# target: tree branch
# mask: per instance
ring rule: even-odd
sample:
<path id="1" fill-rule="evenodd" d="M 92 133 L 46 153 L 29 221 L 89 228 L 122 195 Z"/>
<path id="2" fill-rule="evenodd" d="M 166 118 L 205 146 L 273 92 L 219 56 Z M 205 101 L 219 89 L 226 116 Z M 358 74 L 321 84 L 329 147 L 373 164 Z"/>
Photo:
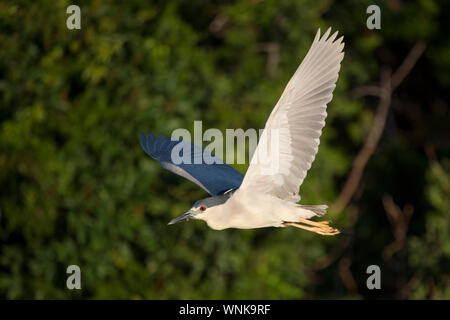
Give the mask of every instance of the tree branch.
<path id="1" fill-rule="evenodd" d="M 375 95 L 379 97 L 379 102 L 376 113 L 374 118 L 372 127 L 363 146 L 355 158 L 351 171 L 337 200 L 332 207 L 332 211 L 339 212 L 343 210 L 348 204 L 354 195 L 359 185 L 365 168 L 369 160 L 375 152 L 385 127 L 386 120 L 391 103 L 392 95 L 394 91 L 403 81 L 412 69 L 424 51 L 426 47 L 424 43 L 420 42 L 415 44 L 399 67 L 391 77 L 387 68 L 383 68 L 381 73 L 379 86 L 364 86 L 354 90 L 354 94 L 359 96 L 370 95 Z"/>
<path id="2" fill-rule="evenodd" d="M 390 195 L 384 195 L 382 199 L 383 204 L 395 238 L 395 241 L 384 248 L 383 252 L 383 256 L 385 260 L 390 260 L 393 254 L 401 250 L 405 245 L 407 237 L 407 233 L 410 220 L 414 212 L 414 207 L 409 204 L 405 205 L 402 211 L 399 206 L 397 206 Z"/>

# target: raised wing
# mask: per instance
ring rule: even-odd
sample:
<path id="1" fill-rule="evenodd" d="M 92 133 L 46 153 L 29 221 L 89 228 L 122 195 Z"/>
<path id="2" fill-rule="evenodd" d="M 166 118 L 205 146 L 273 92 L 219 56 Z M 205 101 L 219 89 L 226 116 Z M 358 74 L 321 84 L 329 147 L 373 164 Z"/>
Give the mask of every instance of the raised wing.
<path id="1" fill-rule="evenodd" d="M 299 189 L 313 161 L 317 152 L 322 129 L 325 124 L 327 102 L 331 101 L 340 68 L 340 64 L 344 56 L 343 49 L 342 37 L 335 41 L 337 32 L 330 37 L 330 28 L 321 38 L 319 29 L 311 47 L 306 56 L 287 85 L 284 91 L 269 117 L 240 189 L 248 189 L 277 196 L 282 199 L 296 202 L 300 200 Z"/>
<path id="2" fill-rule="evenodd" d="M 147 136 L 141 132 L 140 137 L 140 142 L 142 147 L 147 154 L 153 158 L 159 161 L 162 167 L 195 183 L 212 195 L 219 195 L 231 189 L 238 189 L 244 177 L 239 172 L 230 166 L 223 163 L 222 159 L 215 156 L 190 142 L 179 140 L 172 140 L 163 136 L 156 137 L 150 133 Z"/>

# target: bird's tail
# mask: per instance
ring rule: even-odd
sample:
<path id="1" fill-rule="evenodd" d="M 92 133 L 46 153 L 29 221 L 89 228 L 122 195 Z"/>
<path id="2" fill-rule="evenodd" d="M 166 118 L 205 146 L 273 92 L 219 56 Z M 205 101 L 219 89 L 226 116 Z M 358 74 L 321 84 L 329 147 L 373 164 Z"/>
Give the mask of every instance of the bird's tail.
<path id="1" fill-rule="evenodd" d="M 316 216 L 321 217 L 326 214 L 326 211 L 328 207 L 327 205 L 299 205 L 300 208 L 310 211 L 315 214 L 311 216 Z"/>

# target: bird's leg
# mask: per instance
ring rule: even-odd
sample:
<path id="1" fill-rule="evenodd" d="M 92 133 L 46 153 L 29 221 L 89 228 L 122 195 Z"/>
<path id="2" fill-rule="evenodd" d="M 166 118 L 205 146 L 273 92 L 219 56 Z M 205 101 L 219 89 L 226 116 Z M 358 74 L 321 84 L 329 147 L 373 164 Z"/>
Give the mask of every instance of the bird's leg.
<path id="1" fill-rule="evenodd" d="M 319 222 L 309 220 L 307 219 L 301 218 L 300 217 L 298 222 L 305 224 L 306 224 L 314 226 L 321 228 L 325 226 L 328 226 L 330 222 L 328 221 L 317 221 Z"/>
<path id="2" fill-rule="evenodd" d="M 311 222 L 307 224 L 313 225 L 315 226 L 307 226 L 305 225 L 292 222 L 285 222 L 284 225 L 289 226 L 291 226 L 306 230 L 323 235 L 335 235 L 340 233 L 340 231 L 322 223 L 310 221 L 305 219 L 301 219 L 309 222 Z M 316 223 L 314 224 L 311 223 Z"/>
<path id="3" fill-rule="evenodd" d="M 329 221 L 319 221 L 321 222 L 311 221 L 303 218 L 299 218 L 299 221 L 300 223 L 310 225 L 320 229 L 320 231 L 326 234 L 335 235 L 333 234 L 338 234 L 341 232 L 340 231 L 334 228 L 329 225 Z"/>

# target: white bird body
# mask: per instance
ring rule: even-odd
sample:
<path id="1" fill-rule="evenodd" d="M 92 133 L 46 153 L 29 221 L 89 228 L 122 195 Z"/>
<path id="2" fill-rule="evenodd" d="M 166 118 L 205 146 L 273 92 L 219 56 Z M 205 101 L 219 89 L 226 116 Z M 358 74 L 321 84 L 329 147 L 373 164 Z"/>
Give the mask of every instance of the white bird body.
<path id="1" fill-rule="evenodd" d="M 296 203 L 283 200 L 271 195 L 257 193 L 244 189 L 238 189 L 233 194 L 223 205 L 214 206 L 209 208 L 203 213 L 196 216 L 197 219 L 205 220 L 210 228 L 217 230 L 221 230 L 229 228 L 248 229 L 268 227 L 283 227 L 285 222 L 292 222 L 299 221 L 299 218 L 308 219 L 316 215 L 315 213 L 296 204 Z"/>

